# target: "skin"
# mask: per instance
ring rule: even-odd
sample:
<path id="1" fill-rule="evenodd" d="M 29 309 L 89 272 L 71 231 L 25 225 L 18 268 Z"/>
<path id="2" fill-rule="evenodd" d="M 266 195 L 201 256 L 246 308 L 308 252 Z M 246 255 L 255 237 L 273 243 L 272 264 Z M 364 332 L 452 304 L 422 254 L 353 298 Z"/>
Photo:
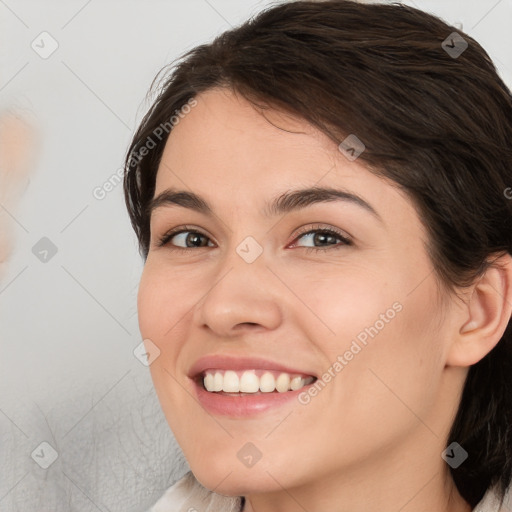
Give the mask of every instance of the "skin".
<path id="1" fill-rule="evenodd" d="M 198 481 L 221 495 L 246 496 L 245 512 L 328 510 L 357 512 L 470 511 L 470 507 L 457 492 L 442 456 L 468 368 L 490 351 L 503 334 L 512 309 L 510 258 L 504 258 L 503 269 L 490 269 L 477 285 L 464 291 L 464 302 L 440 290 L 424 245 L 428 237 L 409 198 L 386 180 L 371 174 L 361 160 L 349 161 L 332 141 L 306 122 L 270 109 L 263 115 L 240 97 L 225 89 L 213 89 L 197 96 L 198 104 L 176 125 L 167 142 L 157 176 L 155 196 L 171 186 L 201 194 L 212 206 L 216 215 L 211 217 L 174 205 L 156 209 L 151 218 L 151 245 L 140 283 L 138 299 L 140 333 L 160 348 L 160 355 L 149 367 L 164 414 Z M 216 353 L 269 358 L 322 375 L 349 347 L 359 333 L 376 322 L 396 301 L 403 307 L 306 406 L 294 401 L 253 418 L 238 419 L 208 414 L 194 398 L 188 370 L 200 356 Z M 381 221 L 361 207 L 348 202 L 323 202 L 277 217 L 265 217 L 261 212 L 266 202 L 288 190 L 316 185 L 347 189 L 363 197 L 380 214 Z M 172 228 L 185 224 L 203 233 L 201 246 L 178 251 L 172 247 L 187 247 L 181 234 L 161 248 L 157 240 Z M 339 238 L 316 242 L 307 234 L 297 238 L 298 228 L 316 229 L 316 224 L 337 229 L 354 242 L 344 246 Z M 248 235 L 261 245 L 263 253 L 249 265 L 235 250 Z M 255 465 L 246 468 L 236 454 L 249 441 L 263 454 Z M 317 246 L 319 252 L 305 250 Z"/>

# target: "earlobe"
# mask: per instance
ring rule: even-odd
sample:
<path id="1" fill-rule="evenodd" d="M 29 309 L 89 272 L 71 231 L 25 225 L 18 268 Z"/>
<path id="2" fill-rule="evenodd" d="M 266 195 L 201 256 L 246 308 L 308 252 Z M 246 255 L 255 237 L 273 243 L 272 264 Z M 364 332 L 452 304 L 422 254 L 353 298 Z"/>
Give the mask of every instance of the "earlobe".
<path id="1" fill-rule="evenodd" d="M 500 340 L 511 318 L 512 310 L 512 257 L 508 253 L 493 262 L 493 263 L 473 286 L 470 296 L 460 314 L 460 328 L 454 333 L 447 357 L 446 364 L 450 366 L 470 366 L 476 363 L 486 356 L 496 345 Z"/>

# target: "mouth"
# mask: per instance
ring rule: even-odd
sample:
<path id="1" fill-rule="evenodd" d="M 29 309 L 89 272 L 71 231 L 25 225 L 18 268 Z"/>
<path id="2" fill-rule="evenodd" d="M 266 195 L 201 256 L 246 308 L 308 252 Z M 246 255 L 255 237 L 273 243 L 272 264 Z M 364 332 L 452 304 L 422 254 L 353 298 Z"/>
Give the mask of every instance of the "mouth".
<path id="1" fill-rule="evenodd" d="M 225 396 L 247 396 L 262 395 L 280 393 L 287 393 L 300 390 L 305 387 L 313 383 L 318 379 L 312 375 L 292 373 L 274 370 L 264 369 L 229 370 L 225 369 L 211 368 L 200 372 L 194 379 L 197 386 L 201 387 L 204 391 Z"/>
<path id="2" fill-rule="evenodd" d="M 297 400 L 299 395 L 305 391 L 316 382 L 317 376 L 264 369 L 226 370 L 228 369 L 211 368 L 201 372 L 192 379 L 196 396 L 200 404 L 209 414 L 225 416 L 232 418 L 248 418 L 261 415 L 268 411 L 282 408 L 292 404 Z"/>
<path id="3" fill-rule="evenodd" d="M 192 390 L 201 406 L 210 414 L 228 416 L 234 418 L 245 418 L 264 413 L 269 410 L 289 405 L 318 380 L 317 376 L 303 369 L 282 364 L 276 360 L 250 356 L 218 353 L 203 356 L 194 362 L 190 368 L 187 375 L 192 383 Z"/>

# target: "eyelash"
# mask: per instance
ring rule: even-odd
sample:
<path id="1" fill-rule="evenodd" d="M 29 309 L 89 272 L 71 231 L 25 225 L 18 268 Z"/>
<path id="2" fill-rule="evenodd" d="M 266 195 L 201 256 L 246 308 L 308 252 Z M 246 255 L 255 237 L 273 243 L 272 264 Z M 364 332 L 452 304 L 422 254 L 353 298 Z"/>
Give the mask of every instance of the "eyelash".
<path id="1" fill-rule="evenodd" d="M 344 246 L 348 246 L 352 245 L 352 241 L 338 231 L 333 228 L 325 228 L 318 226 L 311 226 L 300 231 L 295 237 L 294 241 L 305 235 L 313 233 L 325 233 L 339 238 L 343 243 L 330 245 L 323 247 L 300 247 L 309 252 L 313 251 L 317 252 L 332 249 L 338 249 Z M 175 236 L 184 232 L 188 232 L 200 235 L 209 238 L 209 237 L 196 229 L 186 226 L 181 226 L 168 232 L 161 237 L 157 243 L 158 247 L 162 247 L 168 245 L 169 249 L 173 251 L 188 251 L 195 248 L 192 247 L 186 248 L 169 245 L 170 240 Z"/>

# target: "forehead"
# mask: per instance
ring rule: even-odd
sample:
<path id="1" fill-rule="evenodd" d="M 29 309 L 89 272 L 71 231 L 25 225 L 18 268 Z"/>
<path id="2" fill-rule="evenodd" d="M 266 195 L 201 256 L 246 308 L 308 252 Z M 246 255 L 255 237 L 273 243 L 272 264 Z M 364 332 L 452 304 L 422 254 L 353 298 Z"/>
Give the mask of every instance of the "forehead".
<path id="1" fill-rule="evenodd" d="M 273 109 L 259 110 L 241 96 L 229 90 L 217 88 L 202 93 L 196 97 L 197 102 L 173 129 L 167 141 L 157 175 L 155 196 L 170 187 L 192 191 L 206 198 L 209 204 L 236 203 L 243 209 L 253 204 L 260 212 L 262 204 L 282 193 L 292 189 L 316 186 L 320 187 L 343 188 L 364 197 L 378 210 L 397 215 L 417 215 L 407 196 L 389 181 L 371 173 L 361 160 L 349 161 L 339 150 L 337 144 L 305 120 Z"/>
<path id="2" fill-rule="evenodd" d="M 240 180 L 261 186 L 272 181 L 285 186 L 302 180 L 317 181 L 326 175 L 340 156 L 337 145 L 306 121 L 272 109 L 260 111 L 241 96 L 226 89 L 216 88 L 196 96 L 197 104 L 179 122 L 173 129 L 167 140 L 157 178 L 157 190 L 168 183 L 172 175 L 171 170 L 178 173 L 186 170 L 188 178 L 199 183 L 205 179 L 217 179 L 234 186 Z M 353 166 L 345 166 L 343 170 L 345 175 L 369 173 L 355 161 Z"/>
<path id="3" fill-rule="evenodd" d="M 164 153 L 170 153 L 173 160 L 184 159 L 188 161 L 201 160 L 211 157 L 215 159 L 210 163 L 230 161 L 234 163 L 238 161 L 249 171 L 252 167 L 251 162 L 257 163 L 259 168 L 271 162 L 276 166 L 293 158 L 312 160 L 318 159 L 322 146 L 326 144 L 325 137 L 306 121 L 273 109 L 260 110 L 239 95 L 226 89 L 217 88 L 204 92 L 196 97 L 197 103 L 180 121 L 173 129 L 168 139 Z"/>

